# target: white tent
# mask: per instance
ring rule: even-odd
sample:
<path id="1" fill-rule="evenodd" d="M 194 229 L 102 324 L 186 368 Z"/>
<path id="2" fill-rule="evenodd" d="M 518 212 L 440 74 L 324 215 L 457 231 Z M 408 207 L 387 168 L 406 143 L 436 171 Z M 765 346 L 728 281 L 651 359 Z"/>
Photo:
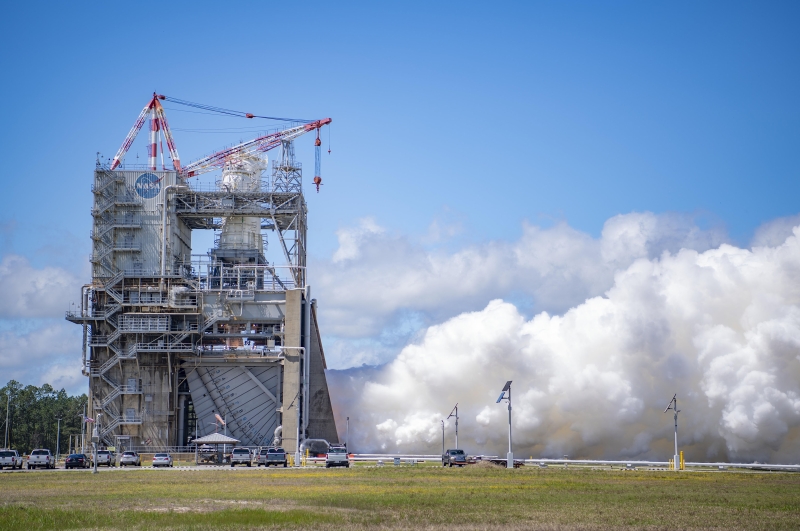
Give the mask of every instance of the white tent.
<path id="1" fill-rule="evenodd" d="M 235 444 L 241 441 L 223 434 L 218 433 L 214 433 L 206 436 L 195 439 L 191 442 L 194 444 Z"/>
<path id="2" fill-rule="evenodd" d="M 223 455 L 219 449 L 219 445 L 227 445 L 229 444 L 233 446 L 240 441 L 239 440 L 220 433 L 216 433 L 201 437 L 192 441 L 195 446 L 195 464 L 199 464 L 198 457 L 198 453 L 201 445 L 215 445 L 217 449 L 218 455 L 215 462 L 219 463 L 223 461 Z M 223 446 L 223 452 L 226 450 Z"/>

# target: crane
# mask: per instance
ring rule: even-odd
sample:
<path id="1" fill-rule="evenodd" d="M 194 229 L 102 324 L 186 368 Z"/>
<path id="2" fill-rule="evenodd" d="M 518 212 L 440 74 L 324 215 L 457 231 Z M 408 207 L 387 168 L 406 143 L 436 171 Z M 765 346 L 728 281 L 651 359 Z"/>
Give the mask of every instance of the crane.
<path id="1" fill-rule="evenodd" d="M 193 177 L 223 167 L 227 162 L 240 156 L 251 155 L 261 152 L 265 152 L 281 145 L 282 142 L 289 142 L 308 132 L 315 131 L 319 134 L 319 130 L 332 122 L 331 118 L 325 118 L 304 124 L 261 136 L 220 151 L 191 163 L 184 167 L 180 173 L 185 177 Z M 318 190 L 321 183 L 320 175 L 315 175 L 314 181 Z M 314 149 L 319 150 L 321 143 L 318 136 Z"/>
<path id="2" fill-rule="evenodd" d="M 156 171 L 158 131 L 162 131 L 166 139 L 175 170 L 181 171 L 180 159 L 162 106 L 159 101 L 167 98 L 163 95 L 159 95 L 154 92 L 152 98 L 143 109 L 137 119 L 114 158 L 111 165 L 111 170 L 119 166 L 143 125 L 149 113 L 151 118 L 150 141 L 148 150 L 149 160 L 149 168 Z"/>
<path id="3" fill-rule="evenodd" d="M 320 128 L 333 122 L 330 117 L 314 121 L 301 120 L 306 123 L 262 136 L 225 149 L 181 167 L 180 160 L 166 117 L 164 109 L 159 100 L 164 100 L 205 110 L 232 116 L 239 116 L 250 119 L 261 118 L 273 120 L 294 121 L 288 118 L 277 118 L 257 115 L 188 102 L 158 94 L 154 92 L 152 98 L 141 112 L 110 165 L 112 170 L 119 166 L 149 115 L 151 119 L 150 140 L 148 151 L 150 170 L 156 170 L 158 133 L 163 132 L 173 163 L 174 168 L 182 178 L 194 177 L 224 167 L 226 163 L 236 158 L 268 151 L 280 145 L 284 142 L 289 142 L 308 132 L 316 131 L 315 150 L 315 176 L 313 181 L 318 193 L 322 180 L 320 174 L 321 151 Z"/>

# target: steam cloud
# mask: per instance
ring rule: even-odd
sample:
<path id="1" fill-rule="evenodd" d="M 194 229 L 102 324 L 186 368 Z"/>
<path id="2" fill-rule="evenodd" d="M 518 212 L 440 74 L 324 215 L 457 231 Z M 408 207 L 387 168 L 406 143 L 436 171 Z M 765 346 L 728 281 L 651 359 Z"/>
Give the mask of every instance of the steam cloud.
<path id="1" fill-rule="evenodd" d="M 713 237 L 694 232 L 691 238 L 671 238 L 654 257 L 653 238 L 635 239 L 628 230 L 605 230 L 600 242 L 573 233 L 570 240 L 594 251 L 597 260 L 571 264 L 572 279 L 559 276 L 558 263 L 547 272 L 570 295 L 603 289 L 557 316 L 542 311 L 529 320 L 517 306 L 497 298 L 481 309 L 453 315 L 428 328 L 384 366 L 329 372 L 338 426 L 343 435 L 344 416 L 349 414 L 352 445 L 356 451 L 438 453 L 441 448 L 441 423 L 455 403 L 459 402 L 459 441 L 469 453 L 504 455 L 507 445 L 507 406 L 494 403 L 505 380 L 512 380 L 515 454 L 527 457 L 646 458 L 665 460 L 672 455 L 672 414 L 662 412 L 675 392 L 679 401 L 679 443 L 688 460 L 738 460 L 787 463 L 800 459 L 800 226 L 792 230 L 776 222 L 756 234 L 752 250 L 715 242 Z M 369 244 L 356 244 L 352 237 L 337 259 L 360 256 L 362 260 Z M 526 245 L 526 235 L 511 249 L 486 249 L 482 268 L 497 254 L 513 255 Z M 519 277 L 519 263 L 504 261 L 511 279 Z M 453 447 L 453 419 L 447 422 L 447 447 Z M 370 316 L 371 320 L 392 312 L 381 307 Z M 547 287 L 538 284 L 532 290 L 554 297 Z M 562 250 L 570 262 L 583 255 Z M 468 296 L 479 296 L 486 291 L 475 288 Z M 342 315 L 347 309 L 335 308 L 331 315 Z M 644 251 L 630 251 L 631 241 Z M 454 301 L 445 296 L 440 301 L 444 306 Z M 381 230 L 367 230 L 366 234 L 381 235 Z M 624 219 L 610 224 L 625 227 Z"/>

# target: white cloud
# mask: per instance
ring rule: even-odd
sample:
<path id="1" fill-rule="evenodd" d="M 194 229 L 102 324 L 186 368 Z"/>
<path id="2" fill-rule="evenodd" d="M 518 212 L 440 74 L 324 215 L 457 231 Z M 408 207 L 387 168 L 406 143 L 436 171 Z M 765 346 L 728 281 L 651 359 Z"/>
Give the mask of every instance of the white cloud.
<path id="1" fill-rule="evenodd" d="M 35 326 L 25 332 L 19 332 L 13 329 L 7 329 L 0 333 L 0 371 L 2 384 L 13 379 L 25 384 L 41 385 L 47 383 L 58 389 L 63 388 L 72 393 L 85 393 L 88 387 L 88 381 L 81 373 L 81 328 L 65 321 L 45 320 L 41 322 L 33 322 Z M 20 321 L 11 321 L 12 324 L 20 325 Z"/>
<path id="2" fill-rule="evenodd" d="M 776 246 L 782 244 L 788 237 L 792 236 L 793 227 L 800 225 L 800 214 L 783 217 L 772 220 L 762 225 L 756 230 L 751 243 L 754 246 Z"/>
<path id="3" fill-rule="evenodd" d="M 339 247 L 335 252 L 332 258 L 333 262 L 336 263 L 358 259 L 360 255 L 361 244 L 371 236 L 383 234 L 384 229 L 378 226 L 372 218 L 363 218 L 357 227 L 348 229 L 340 229 L 337 233 L 339 243 Z"/>
<path id="4" fill-rule="evenodd" d="M 670 397 L 677 392 L 681 411 L 678 440 L 690 460 L 749 460 L 792 462 L 800 458 L 796 442 L 800 427 L 800 227 L 783 244 L 746 250 L 725 244 L 699 252 L 682 246 L 708 246 L 716 237 L 700 232 L 659 229 L 649 214 L 609 219 L 599 242 L 561 225 L 547 230 L 527 227 L 520 241 L 506 247 L 501 244 L 428 259 L 452 265 L 455 279 L 437 273 L 442 264 L 427 263 L 425 287 L 443 298 L 443 305 L 459 303 L 458 295 L 446 295 L 464 276 L 464 299 L 491 291 L 469 272 L 470 267 L 494 270 L 497 253 L 506 258 L 510 248 L 525 258 L 505 262 L 510 278 L 523 279 L 517 269 L 538 277 L 526 287 L 535 297 L 551 288 L 553 298 L 568 301 L 597 289 L 611 276 L 603 294 L 580 301 L 560 316 L 542 312 L 528 320 L 514 305 L 496 299 L 480 310 L 461 313 L 425 330 L 419 340 L 407 345 L 392 362 L 379 369 L 333 372 L 330 379 L 335 408 L 350 415 L 353 445 L 359 451 L 380 450 L 436 453 L 440 450 L 439 421 L 459 402 L 461 444 L 472 453 L 504 454 L 507 441 L 505 406 L 494 403 L 504 381 L 513 379 L 515 447 L 522 456 L 646 457 L 666 460 L 672 453 L 672 415 L 662 413 Z M 421 300 L 418 307 L 429 305 L 418 288 L 398 291 L 399 305 Z M 390 311 L 391 304 L 385 301 L 375 312 Z M 498 281 L 490 285 L 495 291 L 504 286 Z"/>
<path id="5" fill-rule="evenodd" d="M 363 220 L 357 227 L 338 231 L 340 245 L 330 261 L 316 262 L 311 266 L 312 284 L 321 304 L 321 326 L 327 341 L 339 343 L 343 355 L 329 357 L 332 367 L 342 368 L 363 363 L 383 363 L 395 356 L 399 346 L 380 340 L 371 357 L 363 353 L 363 339 L 387 335 L 407 340 L 414 335 L 406 326 L 410 314 L 420 325 L 440 321 L 464 311 L 479 309 L 493 298 L 523 296 L 538 310 L 561 312 L 612 287 L 615 272 L 641 258 L 655 258 L 665 251 L 676 251 L 682 248 L 704 250 L 720 244 L 724 236 L 717 230 L 704 231 L 697 228 L 689 216 L 634 213 L 610 218 L 605 224 L 600 238 L 594 238 L 563 223 L 547 228 L 525 224 L 520 238 L 515 242 L 495 241 L 471 245 L 454 251 L 426 246 L 381 228 L 372 220 Z M 363 354 L 349 357 L 344 352 L 349 350 Z M 435 226 L 432 230 L 440 238 L 442 232 Z"/>
<path id="6" fill-rule="evenodd" d="M 77 301 L 79 297 L 81 282 L 72 274 L 58 267 L 33 268 L 26 258 L 16 255 L 5 255 L 0 263 L 0 318 L 34 318 L 63 316 L 71 301 Z"/>

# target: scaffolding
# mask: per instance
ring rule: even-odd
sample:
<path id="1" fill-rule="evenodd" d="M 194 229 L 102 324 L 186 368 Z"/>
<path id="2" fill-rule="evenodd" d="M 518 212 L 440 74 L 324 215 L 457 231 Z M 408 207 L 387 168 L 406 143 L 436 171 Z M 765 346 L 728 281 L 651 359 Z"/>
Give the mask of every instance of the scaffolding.
<path id="1" fill-rule="evenodd" d="M 294 452 L 304 436 L 338 441 L 324 374 L 324 358 L 306 274 L 307 206 L 302 192 L 302 166 L 295 160 L 292 142 L 283 143 L 281 160 L 274 161 L 269 179 L 256 175 L 252 185 L 242 189 L 220 185 L 209 190 L 187 184 L 176 171 L 155 171 L 123 165 L 114 170 L 97 163 L 93 182 L 92 281 L 83 288 L 79 310 L 67 312 L 66 319 L 83 326 L 84 374 L 89 377 L 90 407 L 98 417 L 99 438 L 110 446 L 120 437 L 129 438 L 132 446 L 168 447 L 185 445 L 195 436 L 209 434 L 209 418 L 218 415 L 228 418 L 229 431 L 245 444 L 271 444 L 277 427 L 282 426 L 286 449 Z M 191 230 L 221 229 L 230 218 L 256 218 L 257 239 L 242 238 L 226 243 L 218 238 L 207 254 L 191 254 Z M 266 233 L 273 231 L 279 246 L 272 263 L 266 253 Z M 313 408 L 307 398 L 314 392 Z"/>

